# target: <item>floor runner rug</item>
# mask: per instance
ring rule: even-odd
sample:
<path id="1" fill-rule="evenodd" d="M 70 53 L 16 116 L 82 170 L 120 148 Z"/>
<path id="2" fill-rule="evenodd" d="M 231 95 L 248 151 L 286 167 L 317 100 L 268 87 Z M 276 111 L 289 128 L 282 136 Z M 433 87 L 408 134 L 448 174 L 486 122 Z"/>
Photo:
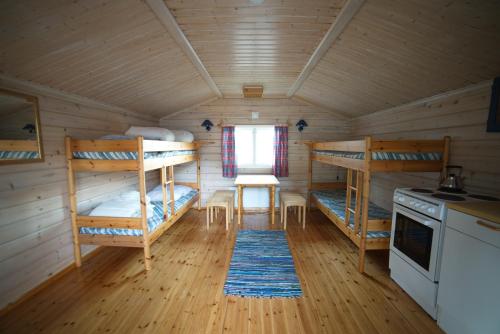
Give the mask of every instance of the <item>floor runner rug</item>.
<path id="1" fill-rule="evenodd" d="M 288 246 L 285 231 L 274 231 L 240 230 L 237 235 L 233 254 L 223 292 L 227 295 L 233 295 L 245 297 L 300 297 L 302 292 L 295 268 L 293 259 Z"/>

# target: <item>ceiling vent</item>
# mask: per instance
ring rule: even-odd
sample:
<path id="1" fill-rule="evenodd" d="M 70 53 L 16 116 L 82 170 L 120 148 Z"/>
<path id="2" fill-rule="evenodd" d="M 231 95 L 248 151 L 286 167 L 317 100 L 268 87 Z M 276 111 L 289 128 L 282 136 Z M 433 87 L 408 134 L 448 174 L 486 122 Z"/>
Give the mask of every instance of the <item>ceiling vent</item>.
<path id="1" fill-rule="evenodd" d="M 261 98 L 263 94 L 263 86 L 261 85 L 250 85 L 246 86 L 243 86 L 243 94 L 245 98 Z"/>

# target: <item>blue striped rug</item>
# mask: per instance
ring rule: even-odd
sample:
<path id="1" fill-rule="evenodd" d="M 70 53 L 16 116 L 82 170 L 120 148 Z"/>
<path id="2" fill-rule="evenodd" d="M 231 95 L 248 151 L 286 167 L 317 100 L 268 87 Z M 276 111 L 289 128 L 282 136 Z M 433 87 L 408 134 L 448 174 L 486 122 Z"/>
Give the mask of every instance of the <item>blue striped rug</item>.
<path id="1" fill-rule="evenodd" d="M 293 259 L 289 249 L 287 239 L 284 231 L 272 231 L 240 230 L 237 235 L 236 242 L 227 278 L 224 287 L 224 293 L 227 295 L 233 295 L 247 297 L 300 297 L 302 294 L 300 283 L 296 274 Z"/>

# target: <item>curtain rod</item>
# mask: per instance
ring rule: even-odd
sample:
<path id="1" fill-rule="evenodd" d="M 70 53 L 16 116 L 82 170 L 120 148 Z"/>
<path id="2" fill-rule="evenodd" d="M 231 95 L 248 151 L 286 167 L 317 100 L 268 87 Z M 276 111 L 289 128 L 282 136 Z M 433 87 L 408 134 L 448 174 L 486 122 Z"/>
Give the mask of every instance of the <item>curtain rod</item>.
<path id="1" fill-rule="evenodd" d="M 221 122 L 216 125 L 217 127 L 230 126 L 269 126 L 285 126 L 289 127 L 293 125 L 292 124 L 286 123 L 268 124 L 226 124 L 222 122 Z"/>

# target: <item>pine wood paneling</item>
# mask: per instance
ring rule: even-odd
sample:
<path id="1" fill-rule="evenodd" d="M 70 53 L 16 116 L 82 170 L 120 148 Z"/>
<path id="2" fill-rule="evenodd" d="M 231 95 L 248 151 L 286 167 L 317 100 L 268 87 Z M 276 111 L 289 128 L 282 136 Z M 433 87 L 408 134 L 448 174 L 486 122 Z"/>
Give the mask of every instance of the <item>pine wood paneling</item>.
<path id="1" fill-rule="evenodd" d="M 13 301 L 74 261 L 68 204 L 67 181 L 64 144 L 64 136 L 68 135 L 86 139 L 98 137 L 105 134 L 122 132 L 132 125 L 153 125 L 157 123 L 152 119 L 132 112 L 124 113 L 72 103 L 47 96 L 37 95 L 39 101 L 45 159 L 43 163 L 1 166 L 0 173 L 0 308 Z M 113 173 L 107 174 L 81 173 L 77 179 L 80 210 L 87 210 L 104 199 L 109 198 L 125 190 L 137 189 L 137 176 L 130 173 Z M 157 174 L 150 176 L 154 183 L 157 179 Z M 84 246 L 84 251 L 87 252 L 92 248 Z"/>
<path id="2" fill-rule="evenodd" d="M 175 111 L 202 101 L 214 95 L 196 69 L 144 2 L 132 0 L 120 0 L 102 1 L 98 0 L 53 2 L 30 0 L 8 0 L 0 4 L 0 42 L 2 49 L 0 56 L 0 72 L 6 74 L 133 110 L 157 115 Z"/>
<path id="3" fill-rule="evenodd" d="M 482 84 L 468 90 L 450 92 L 429 101 L 417 102 L 407 106 L 398 107 L 357 118 L 352 121 L 353 133 L 355 137 L 370 135 L 377 139 L 438 139 L 444 136 L 451 136 L 450 163 L 464 166 L 465 186 L 471 192 L 478 192 L 500 196 L 500 157 L 498 153 L 500 149 L 500 133 L 486 133 L 486 121 L 488 116 L 491 88 L 489 84 Z M 438 173 L 377 173 L 372 175 L 372 200 L 386 208 L 392 208 L 392 193 L 396 187 L 407 186 L 430 187 L 438 187 L 439 177 Z"/>
<path id="4" fill-rule="evenodd" d="M 354 116 L 359 116 L 396 106 L 425 97 L 455 89 L 474 83 L 493 78 L 500 73 L 500 48 L 493 45 L 500 45 L 500 25 L 498 21 L 500 2 L 496 1 L 439 0 L 433 1 L 403 0 L 367 0 L 363 6 L 315 68 L 300 90 L 296 94 L 320 105 Z"/>
<path id="5" fill-rule="evenodd" d="M 179 25 L 222 92 L 226 96 L 242 96 L 242 84 L 262 84 L 264 88 L 264 96 L 284 96 L 297 77 L 344 4 L 345 0 L 316 0 L 312 1 L 298 0 L 267 0 L 257 6 L 248 1 L 244 0 L 232 1 L 166 0 L 165 2 L 175 17 Z"/>
<path id="6" fill-rule="evenodd" d="M 218 189 L 226 189 L 234 186 L 234 179 L 222 178 L 221 167 L 221 129 L 218 125 L 208 132 L 200 124 L 207 118 L 215 124 L 227 124 L 236 125 L 259 124 L 264 125 L 289 124 L 289 168 L 290 174 L 288 178 L 280 178 L 280 188 L 299 190 L 305 194 L 307 189 L 308 148 L 299 142 L 303 140 L 333 140 L 345 139 L 349 134 L 350 128 L 348 122 L 333 115 L 303 102 L 287 99 L 219 99 L 192 108 L 178 114 L 162 118 L 160 124 L 165 127 L 173 129 L 185 129 L 194 133 L 196 139 L 210 142 L 201 146 L 201 178 L 202 198 L 203 206 L 209 195 Z M 314 163 L 314 171 L 315 181 L 336 181 L 337 177 L 342 181 L 345 177 L 345 172 L 338 168 L 321 164 Z M 176 173 L 176 180 L 191 181 L 195 179 L 196 172 L 194 164 L 179 169 Z M 310 125 L 300 134 L 294 124 L 302 118 Z M 245 207 L 267 207 L 268 204 L 256 199 Z M 254 111 L 259 112 L 259 120 L 252 120 L 250 114 Z M 267 201 L 267 193 L 265 189 L 262 193 Z"/>

